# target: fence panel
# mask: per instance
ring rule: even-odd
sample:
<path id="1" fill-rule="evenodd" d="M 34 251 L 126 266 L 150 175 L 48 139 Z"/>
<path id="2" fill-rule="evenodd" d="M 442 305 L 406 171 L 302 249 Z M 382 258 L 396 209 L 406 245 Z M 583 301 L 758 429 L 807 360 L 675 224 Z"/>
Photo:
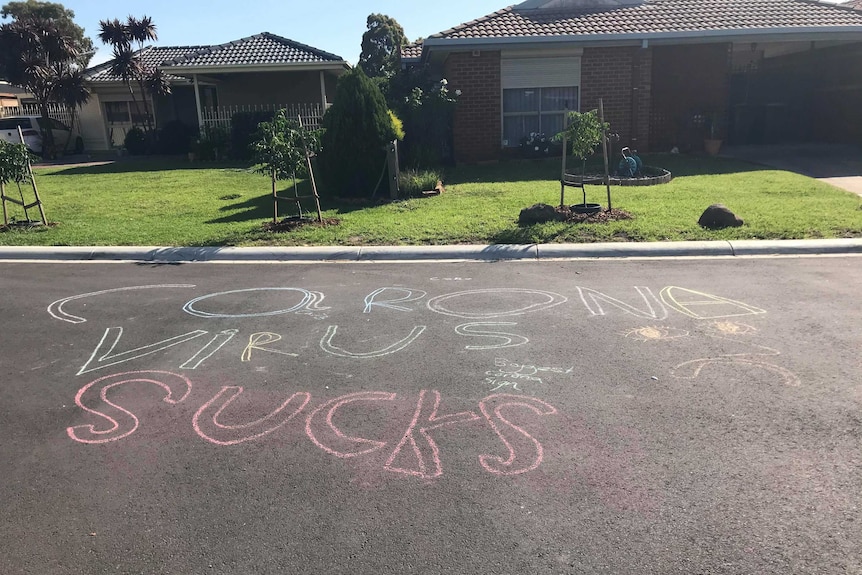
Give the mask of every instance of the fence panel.
<path id="1" fill-rule="evenodd" d="M 210 107 L 202 108 L 203 128 L 222 128 L 230 130 L 233 116 L 238 113 L 259 112 L 276 112 L 282 109 L 287 110 L 288 116 L 293 119 L 301 116 L 303 126 L 313 129 L 319 128 L 322 121 L 322 108 L 320 104 L 265 104 L 261 105 L 245 105 Z"/>
<path id="2" fill-rule="evenodd" d="M 6 106 L 0 107 L 0 117 L 21 116 L 41 116 L 41 112 L 38 104 L 25 104 L 17 106 Z M 57 120 L 70 127 L 72 123 L 72 114 L 67 107 L 60 104 L 48 104 L 48 113 L 49 117 Z M 75 124 L 78 124 L 76 112 L 76 119 Z"/>

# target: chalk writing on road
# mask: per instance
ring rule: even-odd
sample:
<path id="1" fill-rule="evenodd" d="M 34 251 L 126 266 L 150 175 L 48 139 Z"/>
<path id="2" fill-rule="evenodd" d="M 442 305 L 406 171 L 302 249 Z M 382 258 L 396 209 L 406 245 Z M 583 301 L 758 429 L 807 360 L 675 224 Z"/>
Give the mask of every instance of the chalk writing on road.
<path id="1" fill-rule="evenodd" d="M 121 405 L 110 397 L 118 387 L 144 383 L 161 388 L 165 394 L 162 402 L 175 406 L 187 400 L 194 385 L 186 376 L 163 371 L 140 371 L 114 374 L 97 379 L 83 386 L 75 396 L 75 404 L 97 422 L 67 427 L 67 437 L 81 444 L 103 444 L 125 440 L 139 429 L 140 421 L 134 411 L 138 406 Z M 536 398 L 506 394 L 493 394 L 481 400 L 478 407 L 487 425 L 503 446 L 504 455 L 480 454 L 477 461 L 487 472 L 498 475 L 516 475 L 535 470 L 544 460 L 544 448 L 533 430 L 543 428 L 539 419 L 558 413 L 553 406 Z M 472 410 L 440 415 L 441 393 L 435 390 L 421 390 L 411 419 L 396 445 L 381 467 L 387 471 L 427 479 L 441 477 L 444 471 L 441 450 L 430 432 L 482 421 L 482 417 Z M 282 428 L 303 412 L 313 399 L 309 392 L 293 392 L 277 407 L 261 417 L 246 423 L 225 424 L 219 420 L 244 391 L 242 386 L 223 386 L 212 398 L 204 403 L 192 416 L 191 428 L 197 436 L 211 444 L 224 447 L 233 446 L 263 438 Z M 364 438 L 344 431 L 335 421 L 339 411 L 347 405 L 397 401 L 397 394 L 378 391 L 363 391 L 330 399 L 314 407 L 305 418 L 305 434 L 315 446 L 331 456 L 347 459 L 369 455 L 388 447 L 387 438 Z"/>
<path id="2" fill-rule="evenodd" d="M 67 313 L 62 309 L 67 302 L 108 294 L 129 291 L 133 291 L 162 288 L 192 288 L 196 287 L 195 285 L 183 284 L 161 284 L 157 285 L 134 286 L 115 288 L 71 296 L 55 301 L 48 306 L 47 310 L 49 314 L 56 319 L 70 323 L 76 324 L 88 321 L 84 318 Z"/>
<path id="3" fill-rule="evenodd" d="M 499 341 L 495 344 L 477 345 L 466 345 L 464 349 L 471 350 L 487 350 L 516 347 L 528 344 L 530 339 L 520 335 L 499 331 L 495 331 L 488 329 L 494 327 L 501 327 L 516 326 L 518 323 L 508 322 L 473 322 L 456 326 L 455 331 L 457 334 L 468 337 L 482 337 L 488 339 L 495 339 Z"/>
<path id="4" fill-rule="evenodd" d="M 286 287 L 270 287 L 268 288 L 254 288 L 234 290 L 204 295 L 189 301 L 183 307 L 183 311 L 194 316 L 204 318 L 218 318 L 227 319 L 248 318 L 274 316 L 291 313 L 303 314 L 326 318 L 325 314 L 321 313 L 331 308 L 319 306 L 325 296 L 320 292 L 312 291 L 300 288 Z M 227 311 L 206 311 L 198 309 L 202 302 L 219 298 L 230 299 L 230 296 L 240 295 L 242 302 L 248 304 L 256 300 L 253 296 L 258 296 L 267 292 L 294 292 L 302 295 L 301 300 L 292 306 L 271 310 L 265 310 L 253 312 L 228 313 Z"/>
<path id="5" fill-rule="evenodd" d="M 505 388 L 510 388 L 517 391 L 523 391 L 520 386 L 532 383 L 539 384 L 543 383 L 542 378 L 538 375 L 548 373 L 569 375 L 574 371 L 574 367 L 567 368 L 549 367 L 541 367 L 529 364 L 521 364 L 502 358 L 495 358 L 495 369 L 484 372 L 486 376 L 484 383 L 490 386 L 492 392 Z"/>

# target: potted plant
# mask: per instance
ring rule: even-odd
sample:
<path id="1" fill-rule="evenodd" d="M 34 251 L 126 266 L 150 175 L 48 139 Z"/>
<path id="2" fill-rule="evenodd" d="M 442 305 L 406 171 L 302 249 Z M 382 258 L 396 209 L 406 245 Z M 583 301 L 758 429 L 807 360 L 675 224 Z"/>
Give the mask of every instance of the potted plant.
<path id="1" fill-rule="evenodd" d="M 715 156 L 719 153 L 723 140 L 721 136 L 724 127 L 723 122 L 723 115 L 717 112 L 706 114 L 706 120 L 707 136 L 704 140 L 704 148 L 707 154 L 711 156 Z"/>

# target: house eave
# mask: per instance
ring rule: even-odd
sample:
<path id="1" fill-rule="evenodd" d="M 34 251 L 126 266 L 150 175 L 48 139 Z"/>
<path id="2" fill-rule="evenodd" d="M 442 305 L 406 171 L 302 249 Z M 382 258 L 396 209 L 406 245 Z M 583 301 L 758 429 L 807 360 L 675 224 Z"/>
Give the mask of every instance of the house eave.
<path id="1" fill-rule="evenodd" d="M 306 63 L 241 65 L 217 66 L 165 66 L 161 69 L 170 74 L 183 76 L 201 74 L 236 73 L 275 72 L 283 72 L 317 70 L 350 70 L 350 65 L 345 61 L 339 62 L 310 62 Z"/>
<path id="2" fill-rule="evenodd" d="M 514 46 L 525 47 L 529 45 L 542 46 L 561 43 L 574 44 L 585 47 L 592 46 L 657 45 L 732 42 L 805 41 L 862 41 L 862 26 L 844 26 L 842 27 L 818 27 L 742 29 L 667 32 L 542 36 L 496 37 L 482 38 L 428 38 L 424 40 L 425 49 L 421 59 L 426 60 L 430 52 L 435 51 L 447 52 L 462 49 L 474 49 L 496 50 Z"/>

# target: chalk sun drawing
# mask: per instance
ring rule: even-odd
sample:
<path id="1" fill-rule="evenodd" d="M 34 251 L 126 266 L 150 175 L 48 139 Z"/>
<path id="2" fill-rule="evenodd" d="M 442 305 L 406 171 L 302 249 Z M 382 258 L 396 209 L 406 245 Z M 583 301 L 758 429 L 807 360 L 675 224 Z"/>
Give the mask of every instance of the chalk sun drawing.
<path id="1" fill-rule="evenodd" d="M 219 423 L 218 419 L 222 412 L 236 399 L 243 393 L 244 389 L 240 386 L 225 386 L 210 400 L 201 407 L 194 415 L 192 422 L 195 432 L 202 438 L 211 443 L 222 446 L 234 445 L 259 438 L 274 432 L 299 414 L 311 400 L 311 395 L 306 392 L 298 392 L 293 394 L 277 408 L 268 414 L 256 420 L 244 424 L 226 425 Z M 292 404 L 296 405 L 291 411 L 287 411 L 288 406 Z M 209 430 L 203 429 L 210 426 Z"/>
<path id="2" fill-rule="evenodd" d="M 84 318 L 67 313 L 63 310 L 63 306 L 67 303 L 71 301 L 107 294 L 128 291 L 133 291 L 151 289 L 184 288 L 193 288 L 197 286 L 189 284 L 159 284 L 157 285 L 131 286 L 127 287 L 115 288 L 103 290 L 67 297 L 53 302 L 48 306 L 47 311 L 53 318 L 75 324 L 83 323 L 88 321 Z"/>
<path id="3" fill-rule="evenodd" d="M 291 313 L 311 315 L 317 315 L 331 308 L 319 306 L 325 296 L 321 293 L 300 288 L 284 287 L 271 287 L 269 288 L 253 288 L 227 291 L 204 295 L 189 301 L 183 307 L 183 311 L 196 317 L 207 318 L 219 318 L 226 319 L 243 318 L 264 317 L 280 315 Z M 250 294 L 254 292 L 295 292 L 301 294 L 302 298 L 300 302 L 290 307 L 274 310 L 250 313 L 240 313 L 236 314 L 207 312 L 196 309 L 196 304 L 214 298 L 239 294 Z"/>
<path id="4" fill-rule="evenodd" d="M 728 321 L 715 321 L 709 328 L 717 334 L 734 336 L 739 335 L 744 335 L 757 332 L 758 330 L 753 326 L 741 323 Z"/>
<path id="5" fill-rule="evenodd" d="M 320 348 L 325 352 L 334 356 L 361 359 L 366 359 L 380 357 L 401 351 L 407 347 L 421 335 L 425 330 L 427 326 L 417 326 L 413 328 L 408 336 L 382 349 L 368 352 L 351 352 L 342 348 L 333 345 L 332 340 L 335 336 L 338 329 L 338 325 L 330 325 L 320 342 Z"/>
<path id="6" fill-rule="evenodd" d="M 78 391 L 75 398 L 76 405 L 85 411 L 106 420 L 111 426 L 106 429 L 99 430 L 96 425 L 87 424 L 67 428 L 67 435 L 76 442 L 88 444 L 95 444 L 113 442 L 124 438 L 135 432 L 140 424 L 136 415 L 108 399 L 107 394 L 113 388 L 131 383 L 140 382 L 152 384 L 162 388 L 167 393 L 163 400 L 167 404 L 177 404 L 185 400 L 191 392 L 192 382 L 184 376 L 164 371 L 135 371 L 105 376 L 87 384 Z M 104 407 L 100 406 L 101 411 L 88 407 L 85 403 L 85 398 L 91 390 L 98 390 L 98 395 Z"/>
<path id="7" fill-rule="evenodd" d="M 384 465 L 387 470 L 428 479 L 440 477 L 443 473 L 439 449 L 429 432 L 445 426 L 478 420 L 479 416 L 472 411 L 468 411 L 442 416 L 437 415 L 441 399 L 440 393 L 434 389 L 430 392 L 433 396 L 434 402 L 429 414 L 424 419 L 422 414 L 428 410 L 425 402 L 427 390 L 421 390 L 418 402 L 412 420 L 400 441 Z M 424 440 L 424 445 L 420 445 L 416 438 L 415 431 L 421 418 L 426 424 L 419 428 L 419 433 Z M 409 457 L 401 456 L 402 451 L 408 444 L 414 460 L 409 462 Z"/>
<path id="8" fill-rule="evenodd" d="M 471 350 L 487 350 L 516 347 L 529 343 L 529 339 L 523 336 L 499 331 L 490 331 L 486 328 L 495 327 L 517 326 L 517 323 L 509 322 L 472 322 L 456 326 L 455 332 L 460 335 L 470 337 L 482 337 L 503 340 L 499 343 L 491 345 L 467 345 L 464 349 Z"/>
<path id="9" fill-rule="evenodd" d="M 686 337 L 690 335 L 690 331 L 664 326 L 645 326 L 631 329 L 624 333 L 624 337 L 633 339 L 644 342 L 651 341 L 659 341 L 676 339 Z"/>
<path id="10" fill-rule="evenodd" d="M 566 297 L 556 293 L 538 290 L 519 288 L 491 288 L 456 292 L 431 298 L 426 304 L 429 310 L 445 315 L 466 319 L 487 319 L 499 317 L 513 316 L 547 309 L 569 301 Z M 511 309 L 482 312 L 458 311 L 450 309 L 445 305 L 458 298 L 476 296 L 491 296 L 495 295 L 538 296 L 544 300 L 525 304 Z"/>

